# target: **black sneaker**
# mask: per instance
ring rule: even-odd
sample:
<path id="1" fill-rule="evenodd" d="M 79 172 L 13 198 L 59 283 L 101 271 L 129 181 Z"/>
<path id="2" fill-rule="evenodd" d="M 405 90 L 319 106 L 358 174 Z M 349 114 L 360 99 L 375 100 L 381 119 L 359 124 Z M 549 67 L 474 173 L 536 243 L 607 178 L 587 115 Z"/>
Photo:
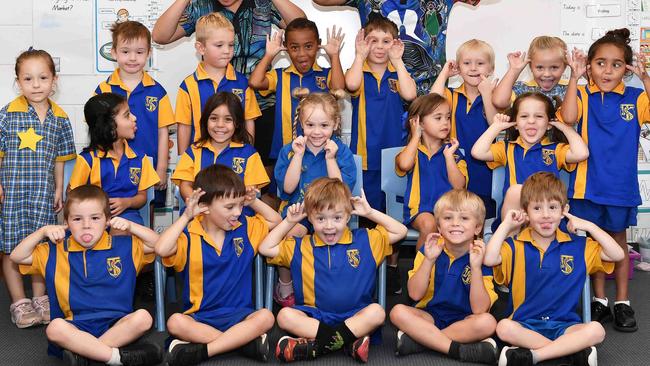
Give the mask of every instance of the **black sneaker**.
<path id="1" fill-rule="evenodd" d="M 428 349 L 415 341 L 409 336 L 401 330 L 397 332 L 397 337 L 396 350 L 395 354 L 398 356 L 403 356 L 411 354 L 423 352 Z"/>
<path id="2" fill-rule="evenodd" d="M 268 360 L 269 347 L 267 334 L 265 333 L 240 348 L 240 353 L 244 356 L 256 360 L 264 362 Z"/>
<path id="3" fill-rule="evenodd" d="M 366 363 L 368 362 L 370 342 L 370 336 L 366 336 L 357 339 L 352 343 L 344 346 L 344 352 L 355 360 L 361 363 Z"/>
<path id="4" fill-rule="evenodd" d="M 592 346 L 568 356 L 571 362 L 567 365 L 578 366 L 597 366 L 597 352 L 596 348 Z"/>
<path id="5" fill-rule="evenodd" d="M 64 349 L 63 352 L 63 359 L 66 364 L 70 366 L 89 366 L 90 362 L 87 358 L 81 356 L 66 349 Z"/>
<path id="6" fill-rule="evenodd" d="M 386 294 L 391 295 L 399 295 L 402 293 L 401 278 L 398 267 L 393 267 L 387 264 Z"/>
<path id="7" fill-rule="evenodd" d="M 613 320 L 613 317 L 611 309 L 609 306 L 606 306 L 601 303 L 597 301 L 591 301 L 591 316 L 593 321 L 597 321 L 603 324 Z"/>
<path id="8" fill-rule="evenodd" d="M 507 346 L 502 349 L 499 359 L 498 364 L 500 366 L 533 366 L 532 354 L 530 350 L 528 349 L 516 347 L 509 347 Z"/>
<path id="9" fill-rule="evenodd" d="M 276 358 L 281 361 L 286 362 L 290 362 L 304 360 L 312 360 L 316 358 L 316 342 L 313 340 L 309 340 L 305 338 L 295 338 L 288 336 L 284 336 L 278 340 L 276 348 Z"/>
<path id="10" fill-rule="evenodd" d="M 175 339 L 170 343 L 169 350 L 167 357 L 167 362 L 169 366 L 182 366 L 198 364 L 208 359 L 207 354 L 207 345 L 203 344 L 198 344 L 185 342 Z"/>
<path id="11" fill-rule="evenodd" d="M 495 364 L 497 361 L 497 353 L 496 342 L 492 338 L 488 338 L 479 342 L 465 344 L 461 344 L 459 350 L 459 356 L 461 361 L 466 362 L 470 362 L 490 364 Z"/>
<path id="12" fill-rule="evenodd" d="M 634 310 L 628 305 L 623 303 L 619 303 L 614 305 L 614 328 L 619 331 L 624 332 L 634 332 L 638 330 L 637 322 L 634 316 Z"/>
<path id="13" fill-rule="evenodd" d="M 162 362 L 163 358 L 163 351 L 161 346 L 155 343 L 143 342 L 144 343 L 133 344 L 119 348 L 120 360 L 124 366 L 142 366 L 158 364 Z"/>

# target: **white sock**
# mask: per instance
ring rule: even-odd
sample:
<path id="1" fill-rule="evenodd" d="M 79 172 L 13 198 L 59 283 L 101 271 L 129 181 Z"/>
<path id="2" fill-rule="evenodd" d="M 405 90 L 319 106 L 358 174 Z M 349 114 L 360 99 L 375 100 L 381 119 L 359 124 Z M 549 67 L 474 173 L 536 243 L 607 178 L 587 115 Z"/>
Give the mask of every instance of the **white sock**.
<path id="1" fill-rule="evenodd" d="M 608 306 L 608 299 L 606 298 L 602 299 L 594 296 L 593 298 L 592 296 L 592 301 L 595 301 L 600 303 L 605 306 Z"/>
<path id="2" fill-rule="evenodd" d="M 112 353 L 111 357 L 107 363 L 107 365 L 122 365 L 118 348 L 112 348 Z"/>
<path id="3" fill-rule="evenodd" d="M 615 303 L 615 305 L 618 304 L 625 304 L 629 306 L 630 306 L 630 301 L 628 300 L 624 300 L 626 301 L 615 301 L 614 305 Z"/>
<path id="4" fill-rule="evenodd" d="M 286 283 L 280 279 L 278 280 L 279 284 L 279 293 L 282 298 L 286 298 L 293 293 L 292 281 L 290 281 Z"/>

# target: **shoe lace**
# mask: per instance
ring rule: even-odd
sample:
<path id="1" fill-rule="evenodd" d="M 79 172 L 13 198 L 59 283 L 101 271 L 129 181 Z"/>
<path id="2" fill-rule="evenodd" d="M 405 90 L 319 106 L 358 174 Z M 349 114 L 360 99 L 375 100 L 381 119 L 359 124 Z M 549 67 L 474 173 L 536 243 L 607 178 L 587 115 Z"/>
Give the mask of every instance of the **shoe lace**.
<path id="1" fill-rule="evenodd" d="M 49 297 L 43 296 L 44 297 L 35 298 L 33 301 L 33 302 L 35 306 L 34 307 L 38 310 L 44 311 L 45 309 L 49 308 Z"/>
<path id="2" fill-rule="evenodd" d="M 23 302 L 25 303 L 17 304 L 14 309 L 19 313 L 22 315 L 29 313 L 34 311 L 34 309 L 30 302 Z"/>

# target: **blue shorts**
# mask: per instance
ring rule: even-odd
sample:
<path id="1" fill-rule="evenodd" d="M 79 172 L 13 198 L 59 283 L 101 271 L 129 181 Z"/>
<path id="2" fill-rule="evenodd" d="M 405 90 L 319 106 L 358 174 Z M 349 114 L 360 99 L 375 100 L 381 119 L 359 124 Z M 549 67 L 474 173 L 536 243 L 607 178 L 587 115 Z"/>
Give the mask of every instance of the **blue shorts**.
<path id="1" fill-rule="evenodd" d="M 168 187 L 163 190 L 154 189 L 154 198 L 151 202 L 151 205 L 155 207 L 160 208 L 165 207 L 166 196 Z"/>
<path id="2" fill-rule="evenodd" d="M 239 323 L 255 311 L 253 308 L 241 308 L 239 309 L 234 309 L 226 313 L 222 309 L 210 312 L 204 311 L 196 312 L 198 313 L 189 314 L 194 320 L 208 325 L 222 332 L 224 332 L 233 326 Z"/>
<path id="3" fill-rule="evenodd" d="M 116 312 L 112 312 L 104 316 L 96 317 L 87 316 L 85 317 L 81 316 L 75 319 L 66 321 L 80 330 L 90 334 L 96 338 L 100 337 L 116 323 L 128 314 L 121 314 Z M 63 349 L 54 343 L 48 341 L 48 354 L 57 357 L 62 358 Z"/>
<path id="4" fill-rule="evenodd" d="M 570 199 L 570 213 L 578 217 L 592 222 L 605 231 L 616 233 L 625 231 L 630 226 L 635 226 L 637 223 L 637 218 L 638 208 L 635 206 L 629 207 L 623 206 L 601 205 L 585 199 Z"/>
<path id="5" fill-rule="evenodd" d="M 523 321 L 517 321 L 522 327 L 529 329 L 538 333 L 550 340 L 553 341 L 555 340 L 564 334 L 567 328 L 580 323 L 576 321 L 556 321 L 536 319 L 530 319 Z"/>
<path id="6" fill-rule="evenodd" d="M 371 207 L 378 210 L 382 212 L 386 212 L 386 200 L 384 192 L 381 189 L 381 170 L 364 170 L 362 174 L 363 180 L 363 188 L 365 196 Z"/>
<path id="7" fill-rule="evenodd" d="M 342 313 L 336 313 L 326 312 L 314 307 L 303 305 L 297 305 L 292 308 L 306 313 L 309 317 L 313 318 L 330 326 L 336 326 L 342 323 L 347 319 L 353 316 L 364 308 L 365 306 L 360 307 L 357 309 Z"/>
<path id="8" fill-rule="evenodd" d="M 425 311 L 430 314 L 433 318 L 434 324 L 438 329 L 442 330 L 455 323 L 466 318 L 469 314 L 464 315 L 460 314 L 452 315 L 454 314 L 438 314 L 434 308 L 425 308 L 420 310 Z"/>

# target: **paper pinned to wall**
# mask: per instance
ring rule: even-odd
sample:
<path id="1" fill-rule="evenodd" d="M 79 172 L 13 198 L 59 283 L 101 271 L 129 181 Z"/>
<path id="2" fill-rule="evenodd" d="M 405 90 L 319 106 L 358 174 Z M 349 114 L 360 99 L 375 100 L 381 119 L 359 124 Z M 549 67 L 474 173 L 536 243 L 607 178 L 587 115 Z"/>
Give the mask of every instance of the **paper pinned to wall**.
<path id="1" fill-rule="evenodd" d="M 51 54 L 58 66 L 58 73 L 76 75 L 93 74 L 93 9 L 91 0 L 39 0 L 33 2 L 33 17 L 34 47 L 47 50 Z"/>

